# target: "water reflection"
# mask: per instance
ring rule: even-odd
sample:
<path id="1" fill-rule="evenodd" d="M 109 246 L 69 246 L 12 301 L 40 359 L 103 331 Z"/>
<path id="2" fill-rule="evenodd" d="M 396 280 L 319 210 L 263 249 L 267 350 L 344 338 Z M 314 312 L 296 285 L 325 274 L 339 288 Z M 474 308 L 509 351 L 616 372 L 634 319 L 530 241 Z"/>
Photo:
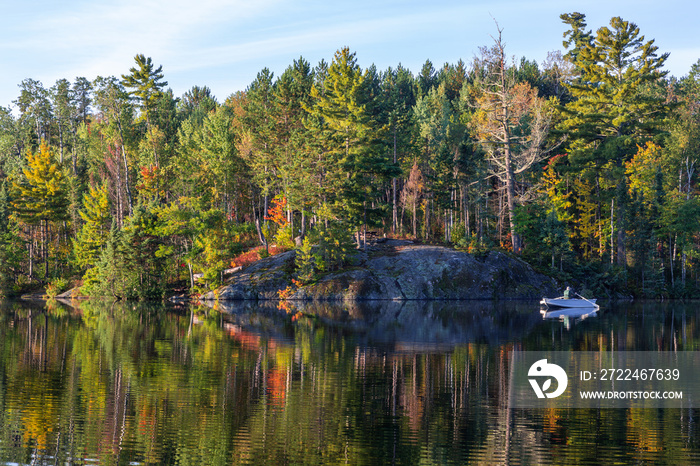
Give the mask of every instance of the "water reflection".
<path id="1" fill-rule="evenodd" d="M 85 302 L 76 307 L 51 302 L 48 306 L 4 302 L 0 318 L 0 463 L 199 464 L 340 464 L 462 464 L 467 462 L 527 464 L 584 462 L 691 463 L 699 459 L 695 429 L 699 415 L 693 410 L 508 410 L 509 355 L 512 350 L 696 350 L 699 341 L 698 312 L 694 306 L 648 304 L 620 307 L 606 305 L 606 312 L 567 328 L 558 320 L 543 320 L 537 303 L 504 302 L 380 303 L 341 306 L 309 305 L 284 310 L 247 303 L 228 306 L 170 308 Z"/>
<path id="2" fill-rule="evenodd" d="M 562 322 L 567 330 L 571 328 L 571 326 L 581 322 L 588 318 L 596 317 L 600 311 L 598 307 L 590 307 L 588 308 L 554 309 L 553 310 L 547 309 L 541 309 L 540 312 L 544 320 L 558 320 Z"/>

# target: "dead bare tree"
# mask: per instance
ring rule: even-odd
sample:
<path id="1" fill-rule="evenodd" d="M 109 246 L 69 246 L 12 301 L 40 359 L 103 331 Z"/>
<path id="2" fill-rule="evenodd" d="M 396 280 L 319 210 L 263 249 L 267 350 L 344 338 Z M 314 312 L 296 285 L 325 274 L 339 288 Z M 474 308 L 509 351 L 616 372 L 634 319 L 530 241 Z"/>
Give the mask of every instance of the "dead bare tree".
<path id="1" fill-rule="evenodd" d="M 477 116 L 473 120 L 476 132 L 480 143 L 487 153 L 493 175 L 498 177 L 505 186 L 513 251 L 517 254 L 521 253 L 522 243 L 516 229 L 514 217 L 517 200 L 516 189 L 517 185 L 516 176 L 526 171 L 545 158 L 558 143 L 546 144 L 552 120 L 552 106 L 537 95 L 537 90 L 532 88 L 529 84 L 516 82 L 515 75 L 507 63 L 501 28 L 497 24 L 498 36 L 494 38 L 494 44 L 491 48 L 482 47 L 480 56 L 475 65 L 482 68 L 474 74 L 479 77 L 478 87 L 479 95 L 475 103 Z"/>

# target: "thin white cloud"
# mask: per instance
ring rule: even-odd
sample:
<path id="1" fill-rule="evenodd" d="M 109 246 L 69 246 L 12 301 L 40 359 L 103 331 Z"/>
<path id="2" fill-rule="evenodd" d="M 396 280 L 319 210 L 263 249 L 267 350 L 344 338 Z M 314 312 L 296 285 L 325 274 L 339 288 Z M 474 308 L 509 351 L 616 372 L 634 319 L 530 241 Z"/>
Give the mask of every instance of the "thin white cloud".
<path id="1" fill-rule="evenodd" d="M 463 13 L 466 7 L 451 7 L 441 9 L 433 8 L 429 11 L 399 15 L 391 17 L 371 16 L 344 22 L 331 22 L 317 21 L 313 23 L 280 25 L 272 32 L 268 27 L 263 31 L 251 31 L 250 40 L 238 41 L 221 37 L 222 44 L 213 46 L 183 51 L 182 59 L 171 71 L 181 71 L 205 67 L 211 67 L 257 59 L 261 61 L 268 57 L 284 55 L 296 56 L 321 49 L 334 49 L 346 45 L 355 48 L 365 44 L 375 43 L 378 47 L 387 42 L 396 43 L 409 40 L 422 41 L 421 34 L 435 34 L 427 32 L 432 23 L 442 22 L 443 25 L 450 22 L 447 18 L 464 17 Z M 255 39 L 261 35 L 266 38 Z"/>
<path id="2" fill-rule="evenodd" d="M 346 45 L 357 52 L 360 65 L 396 66 L 399 62 L 412 67 L 430 58 L 436 66 L 462 58 L 468 62 L 480 46 L 490 44 L 495 28 L 494 17 L 504 29 L 504 39 L 510 53 L 536 60 L 544 59 L 547 51 L 561 49 L 561 34 L 567 28 L 559 20 L 559 13 L 578 10 L 588 14 L 589 26 L 595 29 L 617 14 L 637 22 L 648 37 L 658 37 L 661 51 L 672 51 L 668 64 L 673 74 L 684 74 L 698 58 L 697 49 L 681 49 L 688 41 L 672 42 L 663 33 L 646 26 L 638 8 L 629 0 L 611 4 L 602 0 L 594 0 L 583 8 L 572 0 L 540 0 L 525 2 L 510 0 L 433 1 L 401 0 L 369 1 L 277 0 L 66 0 L 32 8 L 31 3 L 15 2 L 0 34 L 0 59 L 4 59 L 0 92 L 14 97 L 0 99 L 0 106 L 16 96 L 17 84 L 27 77 L 42 80 L 48 88 L 56 79 L 83 76 L 91 79 L 98 75 L 119 75 L 129 71 L 135 54 L 143 53 L 164 66 L 165 76 L 177 94 L 195 84 L 251 82 L 259 70 L 267 66 L 277 72 L 300 55 L 312 61 L 322 58 L 330 61 L 336 49 Z M 661 29 L 663 16 L 655 14 L 652 24 Z M 655 4 L 645 3 L 645 10 L 655 8 Z"/>
<path id="3" fill-rule="evenodd" d="M 113 74 L 124 70 L 124 60 L 131 60 L 136 53 L 146 53 L 160 60 L 177 57 L 180 49 L 186 46 L 182 38 L 194 32 L 200 32 L 213 25 L 225 23 L 235 25 L 241 25 L 277 4 L 276 0 L 257 1 L 201 0 L 194 2 L 186 0 L 123 0 L 116 3 L 84 3 L 60 14 L 41 17 L 29 24 L 27 34 L 3 47 L 19 51 L 38 51 L 42 54 L 62 56 L 65 63 L 64 69 L 82 73 L 87 75 Z"/>

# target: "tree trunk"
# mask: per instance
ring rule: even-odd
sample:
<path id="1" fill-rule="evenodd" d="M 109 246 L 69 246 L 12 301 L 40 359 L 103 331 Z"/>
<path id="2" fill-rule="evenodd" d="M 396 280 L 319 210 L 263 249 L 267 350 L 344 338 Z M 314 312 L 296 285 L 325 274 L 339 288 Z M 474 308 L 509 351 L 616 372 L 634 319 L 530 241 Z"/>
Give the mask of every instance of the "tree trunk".
<path id="1" fill-rule="evenodd" d="M 670 268 L 671 282 L 672 288 L 675 284 L 674 275 L 674 258 L 673 260 L 674 254 L 674 250 L 672 242 L 672 237 L 670 233 L 669 234 L 669 260 Z"/>
<path id="2" fill-rule="evenodd" d="M 34 260 L 34 245 L 32 232 L 32 228 L 29 226 L 29 239 L 28 243 L 29 267 L 29 272 L 28 277 L 31 282 L 33 278 Z"/>
<path id="3" fill-rule="evenodd" d="M 681 282 L 684 287 L 686 283 L 686 271 L 687 259 L 687 255 L 685 251 L 683 251 L 682 254 L 682 271 Z"/>
<path id="4" fill-rule="evenodd" d="M 502 131 L 501 140 L 503 144 L 504 156 L 504 161 L 506 176 L 506 189 L 510 228 L 513 252 L 519 255 L 521 252 L 521 244 L 519 236 L 516 232 L 515 219 L 515 177 L 511 149 L 511 136 L 508 124 L 509 116 L 509 102 L 506 95 L 507 89 L 505 59 L 504 52 L 499 39 L 500 57 L 500 81 L 502 95 L 501 98 L 501 127 Z"/>
<path id="5" fill-rule="evenodd" d="M 150 116 L 148 110 L 146 110 L 146 121 L 149 134 L 151 140 L 151 144 L 154 157 L 154 162 L 156 167 L 160 166 L 159 165 L 159 163 L 158 156 L 156 146 L 156 141 L 154 140 L 151 122 L 150 121 Z"/>
<path id="6" fill-rule="evenodd" d="M 44 278 L 44 282 L 48 282 L 49 276 L 48 243 L 48 220 L 42 220 L 42 258 L 44 262 L 45 272 Z"/>
<path id="7" fill-rule="evenodd" d="M 305 212 L 302 208 L 301 215 L 301 222 L 300 235 L 299 235 L 302 241 L 305 237 L 306 231 L 306 227 Z"/>
<path id="8" fill-rule="evenodd" d="M 611 202 L 611 208 L 610 225 L 611 229 L 610 246 L 611 255 L 610 262 L 611 267 L 614 263 L 615 254 L 614 241 L 614 198 Z"/>
<path id="9" fill-rule="evenodd" d="M 125 188 L 128 206 L 129 216 L 133 216 L 133 204 L 129 180 L 128 165 L 127 156 L 122 137 L 121 150 L 125 173 Z M 120 127 L 120 135 L 121 133 L 121 125 Z"/>
<path id="10" fill-rule="evenodd" d="M 519 235 L 516 232 L 516 227 L 514 218 L 515 214 L 515 180 L 512 166 L 510 148 L 510 144 L 506 142 L 505 147 L 506 179 L 506 186 L 507 200 L 509 215 L 510 229 L 512 241 L 513 251 L 516 254 L 521 254 L 521 243 Z"/>
<path id="11" fill-rule="evenodd" d="M 396 235 L 396 231 L 398 220 L 397 193 L 397 180 L 395 176 L 392 180 L 393 197 L 392 208 L 392 233 Z M 393 163 L 397 165 L 397 134 L 396 127 L 394 127 L 393 150 Z"/>
<path id="12" fill-rule="evenodd" d="M 252 209 L 254 217 L 254 221 L 259 239 L 262 245 L 265 246 L 266 250 L 268 249 L 267 241 L 261 227 L 260 219 L 257 213 L 254 203 L 254 201 L 251 201 L 252 205 Z"/>
<path id="13" fill-rule="evenodd" d="M 187 260 L 186 264 L 188 268 L 188 271 L 190 283 L 190 289 L 194 291 L 195 285 L 193 270 L 193 266 L 191 262 Z"/>
<path id="14" fill-rule="evenodd" d="M 416 239 L 417 237 L 417 200 L 414 200 L 412 207 L 413 207 L 413 219 L 412 226 L 413 238 Z"/>
<path id="15" fill-rule="evenodd" d="M 60 122 L 58 125 L 59 133 L 59 146 L 60 160 L 60 164 L 63 165 L 64 159 L 64 149 L 63 126 Z"/>
<path id="16" fill-rule="evenodd" d="M 116 163 L 116 171 L 117 183 L 115 196 L 116 200 L 116 214 L 117 226 L 121 229 L 123 222 L 123 207 L 121 186 L 122 186 L 121 178 L 121 174 L 118 161 Z"/>

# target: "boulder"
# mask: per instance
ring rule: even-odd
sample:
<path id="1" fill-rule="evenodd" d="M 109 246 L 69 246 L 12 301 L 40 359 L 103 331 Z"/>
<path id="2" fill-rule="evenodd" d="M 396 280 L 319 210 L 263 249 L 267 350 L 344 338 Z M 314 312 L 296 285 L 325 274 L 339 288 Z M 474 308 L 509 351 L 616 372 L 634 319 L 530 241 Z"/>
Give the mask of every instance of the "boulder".
<path id="1" fill-rule="evenodd" d="M 294 251 L 263 259 L 233 275 L 230 283 L 203 299 L 236 300 L 260 300 L 279 299 L 278 292 L 291 286 L 295 291 L 288 299 L 310 301 L 414 300 L 532 299 L 557 293 L 556 280 L 534 271 L 530 265 L 519 259 L 503 253 L 492 252 L 479 256 L 441 246 L 416 245 L 411 243 L 389 240 L 378 248 L 371 248 L 367 251 L 359 254 L 356 264 L 343 270 L 325 275 L 316 282 L 296 289 L 291 282 L 294 270 Z"/>

